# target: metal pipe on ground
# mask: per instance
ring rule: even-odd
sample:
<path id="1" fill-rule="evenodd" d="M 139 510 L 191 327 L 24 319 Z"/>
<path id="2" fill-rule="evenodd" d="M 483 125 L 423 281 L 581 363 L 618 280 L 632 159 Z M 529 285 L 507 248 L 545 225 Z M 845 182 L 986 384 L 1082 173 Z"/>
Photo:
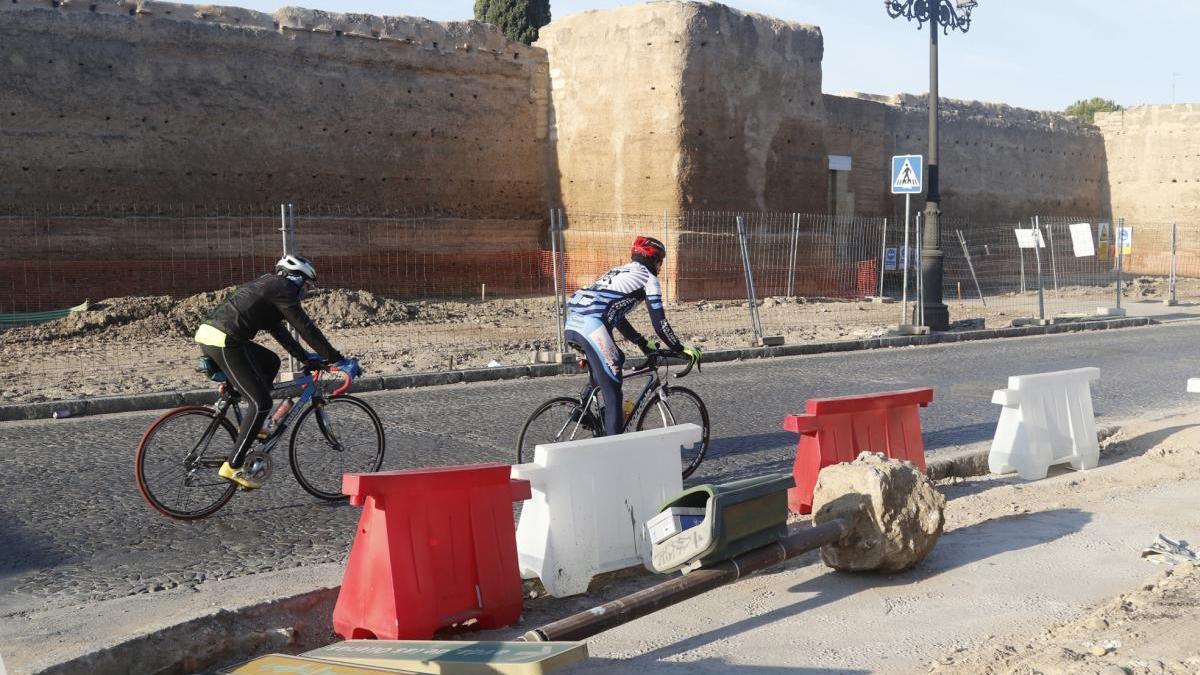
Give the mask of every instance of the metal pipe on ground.
<path id="1" fill-rule="evenodd" d="M 599 606 L 564 618 L 528 632 L 520 639 L 526 641 L 570 641 L 583 640 L 604 631 L 671 606 L 737 580 L 754 572 L 764 569 L 845 538 L 851 530 L 851 524 L 843 519 L 835 519 L 788 536 L 778 541 L 709 567 L 702 568 Z"/>

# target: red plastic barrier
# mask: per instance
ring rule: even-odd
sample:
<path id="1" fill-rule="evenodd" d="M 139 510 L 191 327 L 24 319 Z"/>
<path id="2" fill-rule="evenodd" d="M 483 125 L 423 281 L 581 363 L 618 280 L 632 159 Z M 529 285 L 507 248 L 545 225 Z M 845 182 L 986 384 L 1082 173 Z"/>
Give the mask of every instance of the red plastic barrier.
<path id="1" fill-rule="evenodd" d="M 861 452 L 881 452 L 890 457 L 909 461 L 925 471 L 924 449 L 918 408 L 927 406 L 933 399 L 933 388 L 921 388 L 887 393 L 808 400 L 805 414 L 786 416 L 783 427 L 800 435 L 793 471 L 796 486 L 788 494 L 789 509 L 796 513 L 811 513 L 813 492 L 820 469 L 833 464 L 853 461 Z"/>
<path id="2" fill-rule="evenodd" d="M 517 561 L 512 502 L 531 498 L 530 482 L 510 479 L 511 467 L 505 463 L 468 466 L 343 475 L 343 492 L 351 496 L 351 504 L 364 506 L 333 615 L 334 630 L 344 639 L 431 639 L 436 630 L 475 619 L 474 629 L 498 628 L 517 622 L 523 607 L 522 584 Z"/>

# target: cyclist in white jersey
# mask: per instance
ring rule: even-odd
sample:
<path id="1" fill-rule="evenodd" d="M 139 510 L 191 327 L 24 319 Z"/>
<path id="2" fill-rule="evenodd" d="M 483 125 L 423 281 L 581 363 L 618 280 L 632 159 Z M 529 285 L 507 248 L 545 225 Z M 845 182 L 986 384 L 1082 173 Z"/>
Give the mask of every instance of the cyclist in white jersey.
<path id="1" fill-rule="evenodd" d="M 632 262 L 611 269 L 588 288 L 577 290 L 569 300 L 565 331 L 566 341 L 584 352 L 594 379 L 601 390 L 604 406 L 604 423 L 606 435 L 620 434 L 623 426 L 622 370 L 624 355 L 614 342 L 612 332 L 614 328 L 645 353 L 654 352 L 659 346 L 641 335 L 627 320 L 626 314 L 641 301 L 646 301 L 654 330 L 663 343 L 664 348 L 695 360 L 699 360 L 700 350 L 682 344 L 666 319 L 657 275 L 666 253 L 665 245 L 657 239 L 640 236 L 634 242 L 631 253 Z"/>

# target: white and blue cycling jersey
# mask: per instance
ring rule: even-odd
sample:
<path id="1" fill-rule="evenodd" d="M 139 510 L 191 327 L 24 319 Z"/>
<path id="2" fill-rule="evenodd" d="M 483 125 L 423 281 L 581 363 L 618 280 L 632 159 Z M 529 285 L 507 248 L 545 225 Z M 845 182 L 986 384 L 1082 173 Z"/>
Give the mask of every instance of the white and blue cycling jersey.
<path id="1" fill-rule="evenodd" d="M 617 329 L 629 340 L 640 346 L 645 344 L 645 339 L 631 326 L 626 317 L 630 310 L 645 299 L 653 327 L 666 349 L 681 351 L 683 346 L 666 320 L 659 281 L 654 273 L 640 262 L 633 261 L 611 269 L 590 286 L 576 291 L 568 302 L 568 328 L 572 328 L 586 336 L 594 332 L 595 322 L 599 322 L 611 336 L 612 329 Z"/>

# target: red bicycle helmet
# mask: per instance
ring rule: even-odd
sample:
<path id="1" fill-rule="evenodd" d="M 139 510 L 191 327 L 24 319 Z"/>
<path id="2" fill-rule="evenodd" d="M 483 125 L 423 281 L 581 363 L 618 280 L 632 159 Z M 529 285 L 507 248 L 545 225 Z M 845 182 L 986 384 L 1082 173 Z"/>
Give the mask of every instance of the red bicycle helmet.
<path id="1" fill-rule="evenodd" d="M 638 236 L 634 242 L 631 251 L 632 256 L 636 257 L 640 256 L 657 264 L 661 263 L 665 257 L 666 253 L 665 245 L 660 241 L 652 237 Z"/>

